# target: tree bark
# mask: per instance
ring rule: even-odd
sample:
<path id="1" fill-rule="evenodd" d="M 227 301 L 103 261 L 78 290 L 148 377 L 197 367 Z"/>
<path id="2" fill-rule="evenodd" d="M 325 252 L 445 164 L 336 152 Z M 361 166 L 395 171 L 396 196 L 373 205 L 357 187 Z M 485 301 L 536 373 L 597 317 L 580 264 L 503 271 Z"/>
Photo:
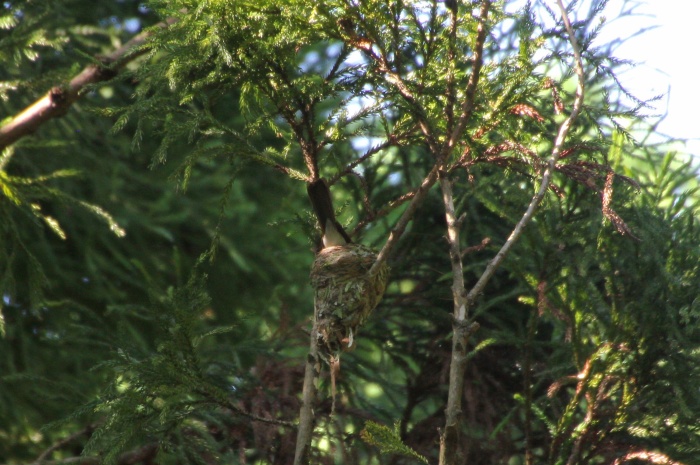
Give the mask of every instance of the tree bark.
<path id="1" fill-rule="evenodd" d="M 320 365 L 321 361 L 319 356 L 317 339 L 318 329 L 318 324 L 315 317 L 310 337 L 309 353 L 307 355 L 305 365 L 305 371 L 302 394 L 302 403 L 300 411 L 299 423 L 294 460 L 294 465 L 305 465 L 309 463 L 309 454 L 315 423 L 314 409 L 317 393 L 316 385 L 320 372 Z"/>
<path id="2" fill-rule="evenodd" d="M 66 84 L 55 86 L 48 91 L 45 95 L 14 117 L 11 121 L 0 128 L 0 152 L 21 138 L 34 132 L 48 120 L 64 115 L 75 101 L 80 97 L 80 93 L 87 85 L 111 79 L 116 76 L 119 70 L 129 62 L 145 53 L 144 48 L 137 53 L 133 50 L 145 42 L 151 32 L 144 32 L 134 37 L 121 47 L 110 54 L 100 59 L 102 66 L 89 65 Z M 176 21 L 173 18 L 159 24 L 165 28 Z"/>
<path id="3" fill-rule="evenodd" d="M 464 282 L 459 230 L 461 226 L 461 219 L 456 218 L 451 180 L 447 178 L 446 173 L 440 172 L 440 181 L 447 223 L 447 234 L 453 279 L 452 283 L 453 305 L 453 334 L 447 405 L 445 412 L 446 417 L 445 428 L 441 435 L 440 442 L 439 465 L 452 465 L 462 462 L 459 438 L 462 412 L 461 405 L 467 359 L 467 346 L 470 335 L 479 327 L 475 324 L 471 325 L 467 323 L 468 311 L 467 295 Z"/>

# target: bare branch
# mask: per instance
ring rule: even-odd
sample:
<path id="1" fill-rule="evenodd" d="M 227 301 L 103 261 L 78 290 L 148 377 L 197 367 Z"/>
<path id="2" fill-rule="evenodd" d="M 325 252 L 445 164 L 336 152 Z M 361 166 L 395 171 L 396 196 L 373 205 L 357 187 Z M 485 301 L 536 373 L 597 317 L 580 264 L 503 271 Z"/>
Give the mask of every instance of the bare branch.
<path id="1" fill-rule="evenodd" d="M 275 419 L 275 418 L 264 417 L 248 412 L 237 405 L 226 395 L 212 386 L 204 384 L 195 391 L 199 393 L 206 399 L 207 402 L 212 402 L 216 404 L 229 409 L 254 421 L 288 427 L 296 427 L 294 423 L 288 421 Z"/>
<path id="2" fill-rule="evenodd" d="M 377 145 L 372 147 L 359 157 L 347 165 L 344 170 L 335 175 L 334 177 L 329 179 L 329 184 L 333 184 L 340 178 L 346 175 L 353 173 L 355 168 L 376 154 L 392 146 L 396 146 L 399 139 L 392 135 L 387 140 Z"/>
<path id="3" fill-rule="evenodd" d="M 464 276 L 459 234 L 460 226 L 455 211 L 452 183 L 446 172 L 440 172 L 440 186 L 442 191 L 447 225 L 447 236 L 449 247 L 449 252 L 452 268 L 453 326 L 452 348 L 450 366 L 447 406 L 445 410 L 446 417 L 444 430 L 440 438 L 439 465 L 452 465 L 460 462 L 459 457 L 461 408 L 467 359 L 467 347 L 469 338 L 478 328 L 477 324 L 467 324 L 468 304 L 464 282 Z"/>
<path id="4" fill-rule="evenodd" d="M 417 189 L 406 193 L 388 202 L 385 207 L 373 212 L 369 210 L 370 214 L 363 219 L 359 221 L 353 229 L 350 235 L 353 236 L 359 231 L 363 229 L 369 223 L 387 215 L 395 209 L 415 197 L 416 193 L 420 190 L 420 185 Z"/>
<path id="5" fill-rule="evenodd" d="M 438 169 L 436 164 L 422 182 L 419 188 L 416 190 L 410 203 L 390 233 L 389 238 L 380 251 L 375 262 L 369 271 L 369 275 L 374 275 L 379 271 L 382 265 L 388 258 L 392 250 L 405 230 L 409 222 L 413 217 L 416 210 L 429 190 L 436 182 L 438 175 Z"/>
<path id="6" fill-rule="evenodd" d="M 535 212 L 541 203 L 550 185 L 552 174 L 555 170 L 557 162 L 561 155 L 564 142 L 573 123 L 580 113 L 583 104 L 584 94 L 584 76 L 583 65 L 578 45 L 566 9 L 560 0 L 556 0 L 564 22 L 574 54 L 574 69 L 578 79 L 574 103 L 571 113 L 560 126 L 546 167 L 544 171 L 539 189 L 530 202 L 525 213 L 516 225 L 507 240 L 493 259 L 489 262 L 480 278 L 470 291 L 468 295 L 468 305 L 473 305 L 478 297 L 482 292 L 488 282 L 514 245 L 518 240 L 526 226 L 534 216 Z"/>
<path id="7" fill-rule="evenodd" d="M 317 337 L 318 331 L 318 324 L 314 319 L 313 326 L 310 337 L 310 343 L 309 352 L 305 364 L 305 370 L 302 394 L 302 403 L 300 411 L 299 424 L 296 442 L 294 465 L 300 465 L 309 463 L 308 457 L 315 421 L 313 410 L 317 395 L 316 382 L 318 378 L 320 370 L 320 360 Z"/>
<path id="8" fill-rule="evenodd" d="M 90 65 L 85 68 L 65 85 L 53 87 L 41 98 L 17 115 L 8 123 L 0 128 L 0 151 L 21 138 L 34 132 L 48 120 L 64 115 L 75 101 L 80 97 L 80 93 L 87 85 L 112 79 L 126 64 L 145 53 L 145 49 L 135 50 L 147 40 L 151 34 L 149 30 L 134 37 L 121 47 L 104 57 L 100 58 L 102 65 Z M 174 23 L 176 19 L 169 19 L 158 25 L 165 28 Z"/>
<path id="9" fill-rule="evenodd" d="M 62 439 L 48 448 L 42 452 L 32 464 L 33 465 L 37 465 L 45 463 L 52 453 L 64 447 L 80 437 L 84 436 L 88 437 L 92 434 L 96 427 L 96 424 L 91 424 L 81 430 L 74 433 Z"/>

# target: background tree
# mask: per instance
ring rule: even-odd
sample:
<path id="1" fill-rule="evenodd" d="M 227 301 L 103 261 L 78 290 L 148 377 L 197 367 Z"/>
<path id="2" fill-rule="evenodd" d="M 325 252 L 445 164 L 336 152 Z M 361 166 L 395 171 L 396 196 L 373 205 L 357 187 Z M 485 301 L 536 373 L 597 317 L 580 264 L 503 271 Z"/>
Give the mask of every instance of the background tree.
<path id="1" fill-rule="evenodd" d="M 198 2 L 83 2 L 5 2 L 0 19 L 0 54 L 7 65 L 0 73 L 4 120 L 0 132 L 2 338 L 0 392 L 0 456 L 8 463 L 292 463 L 298 439 L 311 445 L 297 461 L 316 463 L 406 463 L 426 458 L 429 463 L 697 463 L 698 448 L 696 385 L 699 260 L 697 170 L 656 146 L 635 142 L 625 130 L 635 113 L 617 102 L 611 44 L 595 45 L 603 3 L 571 7 L 572 24 L 550 3 L 514 7 L 494 2 Z M 380 248 L 393 269 L 386 298 L 360 333 L 356 351 L 342 355 L 335 412 L 332 416 L 328 370 L 308 346 L 312 300 L 307 278 L 316 234 L 303 182 L 328 178 L 341 219 L 355 241 Z M 304 390 L 315 404 L 309 438 L 296 435 L 305 365 L 314 382 Z"/>

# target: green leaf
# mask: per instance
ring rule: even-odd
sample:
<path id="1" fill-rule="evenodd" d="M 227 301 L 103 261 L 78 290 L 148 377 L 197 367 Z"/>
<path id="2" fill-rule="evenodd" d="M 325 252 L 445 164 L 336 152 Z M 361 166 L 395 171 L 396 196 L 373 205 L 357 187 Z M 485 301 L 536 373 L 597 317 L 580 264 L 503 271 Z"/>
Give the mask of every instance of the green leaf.
<path id="1" fill-rule="evenodd" d="M 366 442 L 379 448 L 384 453 L 393 454 L 397 454 L 413 458 L 427 464 L 429 460 L 402 442 L 400 436 L 400 422 L 395 422 L 393 430 L 388 427 L 371 421 L 367 421 L 364 428 L 360 433 L 361 438 Z"/>

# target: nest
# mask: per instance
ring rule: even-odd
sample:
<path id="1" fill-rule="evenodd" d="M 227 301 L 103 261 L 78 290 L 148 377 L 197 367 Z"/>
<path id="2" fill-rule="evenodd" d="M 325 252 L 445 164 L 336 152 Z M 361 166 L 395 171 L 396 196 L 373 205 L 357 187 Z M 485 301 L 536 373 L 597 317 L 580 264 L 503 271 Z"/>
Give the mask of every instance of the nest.
<path id="1" fill-rule="evenodd" d="M 383 296 L 389 276 L 389 267 L 384 263 L 375 275 L 370 276 L 369 271 L 376 259 L 376 253 L 364 246 L 356 244 L 348 244 L 341 246 L 327 247 L 319 252 L 312 266 L 310 278 L 311 284 L 315 291 L 315 315 L 320 345 L 328 355 L 335 355 L 341 350 L 354 350 L 356 343 L 357 329 L 364 323 Z"/>

